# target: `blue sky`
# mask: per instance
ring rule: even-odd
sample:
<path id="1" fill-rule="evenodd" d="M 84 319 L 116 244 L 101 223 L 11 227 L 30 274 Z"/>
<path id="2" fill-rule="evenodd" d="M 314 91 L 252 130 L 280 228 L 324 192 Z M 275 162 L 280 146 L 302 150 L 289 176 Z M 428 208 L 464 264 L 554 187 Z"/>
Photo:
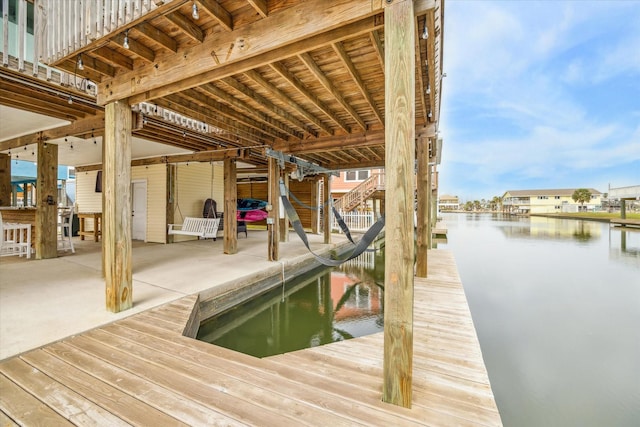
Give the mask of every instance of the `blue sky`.
<path id="1" fill-rule="evenodd" d="M 444 39 L 444 73 L 440 133 L 444 141 L 439 193 L 458 195 L 463 201 L 501 196 L 506 190 L 591 187 L 606 193 L 608 188 L 640 184 L 640 0 L 560 1 L 515 1 L 447 0 L 445 4 Z"/>

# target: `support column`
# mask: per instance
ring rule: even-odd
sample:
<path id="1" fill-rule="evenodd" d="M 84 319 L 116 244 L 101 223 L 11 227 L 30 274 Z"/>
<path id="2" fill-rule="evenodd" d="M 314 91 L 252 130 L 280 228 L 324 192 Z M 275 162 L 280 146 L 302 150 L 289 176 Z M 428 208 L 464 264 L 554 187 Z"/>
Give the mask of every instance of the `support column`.
<path id="1" fill-rule="evenodd" d="M 166 224 L 171 224 L 175 223 L 175 205 L 176 183 L 176 172 L 177 166 L 174 164 L 166 164 Z M 166 243 L 174 243 L 174 235 L 170 235 L 167 233 L 166 239 Z"/>
<path id="2" fill-rule="evenodd" d="M 38 141 L 37 166 L 37 196 L 36 211 L 35 234 L 35 243 L 36 259 L 45 259 L 57 257 L 57 193 L 58 146 L 54 144 L 48 144 Z"/>
<path id="3" fill-rule="evenodd" d="M 106 288 L 106 309 L 112 312 L 119 312 L 132 307 L 132 266 L 131 217 L 132 213 L 131 200 L 131 131 L 132 121 L 131 109 L 126 100 L 121 100 L 110 103 L 105 106 L 105 132 L 103 143 L 103 217 L 102 225 L 103 254 Z"/>
<path id="4" fill-rule="evenodd" d="M 626 201 L 625 199 L 621 199 L 620 201 L 621 211 L 621 219 L 626 219 Z"/>
<path id="5" fill-rule="evenodd" d="M 433 125 L 429 127 L 428 131 L 420 135 L 417 139 L 416 155 L 417 159 L 417 209 L 416 216 L 417 220 L 416 229 L 417 237 L 416 270 L 416 276 L 426 278 L 427 276 L 427 263 L 429 244 L 429 233 L 430 229 L 429 222 L 430 202 L 429 204 L 431 190 L 430 185 L 429 145 L 431 136 L 433 135 L 435 130 Z"/>
<path id="6" fill-rule="evenodd" d="M 427 224 L 427 228 L 426 232 L 427 238 L 427 248 L 429 251 L 432 247 L 433 227 L 432 208 L 433 190 L 432 192 L 433 174 L 433 167 L 429 164 L 427 167 L 427 178 L 428 176 L 427 186 L 428 190 L 427 195 L 427 207 L 426 205 L 427 213 L 427 219 L 426 217 Z"/>
<path id="7" fill-rule="evenodd" d="M 406 407 L 411 407 L 412 389 L 414 250 L 413 227 L 413 206 L 414 200 L 413 179 L 415 152 L 415 22 L 413 0 L 397 0 L 385 8 L 385 141 L 386 205 L 393 214 L 386 217 L 385 282 L 384 315 L 384 367 L 383 401 Z"/>
<path id="8" fill-rule="evenodd" d="M 279 260 L 279 207 L 280 203 L 279 198 L 279 166 L 277 160 L 273 158 L 268 158 L 268 200 L 271 207 L 271 210 L 267 219 L 268 241 L 268 261 L 275 261 Z"/>
<path id="9" fill-rule="evenodd" d="M 237 171 L 235 159 L 225 159 L 224 162 L 224 246 L 224 254 L 236 254 L 238 242 L 237 235 Z"/>
<path id="10" fill-rule="evenodd" d="M 319 181 L 314 178 L 313 177 L 313 181 L 311 195 L 311 206 L 318 207 L 319 203 Z M 317 209 L 312 211 L 311 232 L 313 234 L 319 234 L 320 213 L 319 209 Z"/>
<path id="11" fill-rule="evenodd" d="M 280 242 L 289 242 L 289 222 L 286 213 L 283 209 L 280 213 L 280 234 L 279 238 Z M 289 187 L 289 175 L 282 169 L 280 173 L 280 178 L 283 179 L 285 187 L 288 189 Z"/>
<path id="12" fill-rule="evenodd" d="M 11 206 L 12 199 L 11 172 L 11 157 L 7 154 L 0 153 L 0 206 Z"/>
<path id="13" fill-rule="evenodd" d="M 332 174 L 326 174 L 324 178 L 323 185 L 324 183 L 323 192 L 323 207 L 324 205 L 323 212 L 324 212 L 323 219 L 324 241 L 325 244 L 330 244 L 331 240 L 332 216 L 333 216 L 331 199 L 331 184 Z"/>

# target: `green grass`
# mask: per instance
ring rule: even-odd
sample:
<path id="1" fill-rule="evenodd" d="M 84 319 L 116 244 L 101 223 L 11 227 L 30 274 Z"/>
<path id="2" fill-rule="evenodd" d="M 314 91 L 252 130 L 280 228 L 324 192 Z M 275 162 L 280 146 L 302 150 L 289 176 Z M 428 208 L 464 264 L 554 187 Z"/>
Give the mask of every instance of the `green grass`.
<path id="1" fill-rule="evenodd" d="M 580 212 L 578 213 L 567 213 L 553 214 L 554 213 L 547 214 L 543 215 L 552 217 L 555 216 L 566 218 L 571 217 L 571 218 L 596 219 L 620 219 L 620 213 L 596 212 Z M 631 219 L 640 220 L 640 213 L 632 213 L 626 212 L 626 219 Z"/>

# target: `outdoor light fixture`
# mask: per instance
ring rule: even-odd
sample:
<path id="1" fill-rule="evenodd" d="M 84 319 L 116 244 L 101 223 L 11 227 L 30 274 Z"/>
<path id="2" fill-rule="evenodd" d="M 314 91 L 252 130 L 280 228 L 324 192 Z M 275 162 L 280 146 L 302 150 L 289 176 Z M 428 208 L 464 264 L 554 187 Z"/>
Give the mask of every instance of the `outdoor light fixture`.
<path id="1" fill-rule="evenodd" d="M 192 8 L 192 15 L 193 19 L 198 20 L 199 18 L 199 14 L 197 5 L 195 1 L 194 2 Z"/>
<path id="2" fill-rule="evenodd" d="M 422 37 L 423 40 L 426 40 L 428 38 L 428 34 L 427 27 L 426 18 L 425 20 L 425 24 L 423 28 Z"/>
<path id="3" fill-rule="evenodd" d="M 67 101 L 69 103 L 67 104 L 72 104 L 73 102 L 72 96 L 70 94 Z"/>
<path id="4" fill-rule="evenodd" d="M 84 66 L 81 54 L 79 55 L 78 56 L 77 66 L 80 71 L 84 70 Z"/>
<path id="5" fill-rule="evenodd" d="M 431 92 L 430 85 L 428 86 L 427 87 L 426 91 L 425 91 L 428 96 Z"/>
<path id="6" fill-rule="evenodd" d="M 130 48 L 129 44 L 129 40 L 128 36 L 129 30 L 126 30 L 123 42 L 123 46 L 125 49 L 129 49 Z"/>
<path id="7" fill-rule="evenodd" d="M 428 114 L 428 117 L 431 118 L 432 118 L 432 114 L 431 110 Z"/>

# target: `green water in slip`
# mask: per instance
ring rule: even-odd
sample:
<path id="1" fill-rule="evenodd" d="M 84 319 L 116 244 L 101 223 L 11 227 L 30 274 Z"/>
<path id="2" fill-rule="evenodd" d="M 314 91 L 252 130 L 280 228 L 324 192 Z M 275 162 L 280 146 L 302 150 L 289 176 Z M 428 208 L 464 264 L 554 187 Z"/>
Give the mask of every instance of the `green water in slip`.
<path id="1" fill-rule="evenodd" d="M 384 251 L 380 250 L 375 253 L 367 253 L 339 267 L 316 269 L 265 294 L 203 323 L 199 330 L 198 339 L 258 357 L 265 357 L 371 334 L 383 331 L 383 281 Z"/>

